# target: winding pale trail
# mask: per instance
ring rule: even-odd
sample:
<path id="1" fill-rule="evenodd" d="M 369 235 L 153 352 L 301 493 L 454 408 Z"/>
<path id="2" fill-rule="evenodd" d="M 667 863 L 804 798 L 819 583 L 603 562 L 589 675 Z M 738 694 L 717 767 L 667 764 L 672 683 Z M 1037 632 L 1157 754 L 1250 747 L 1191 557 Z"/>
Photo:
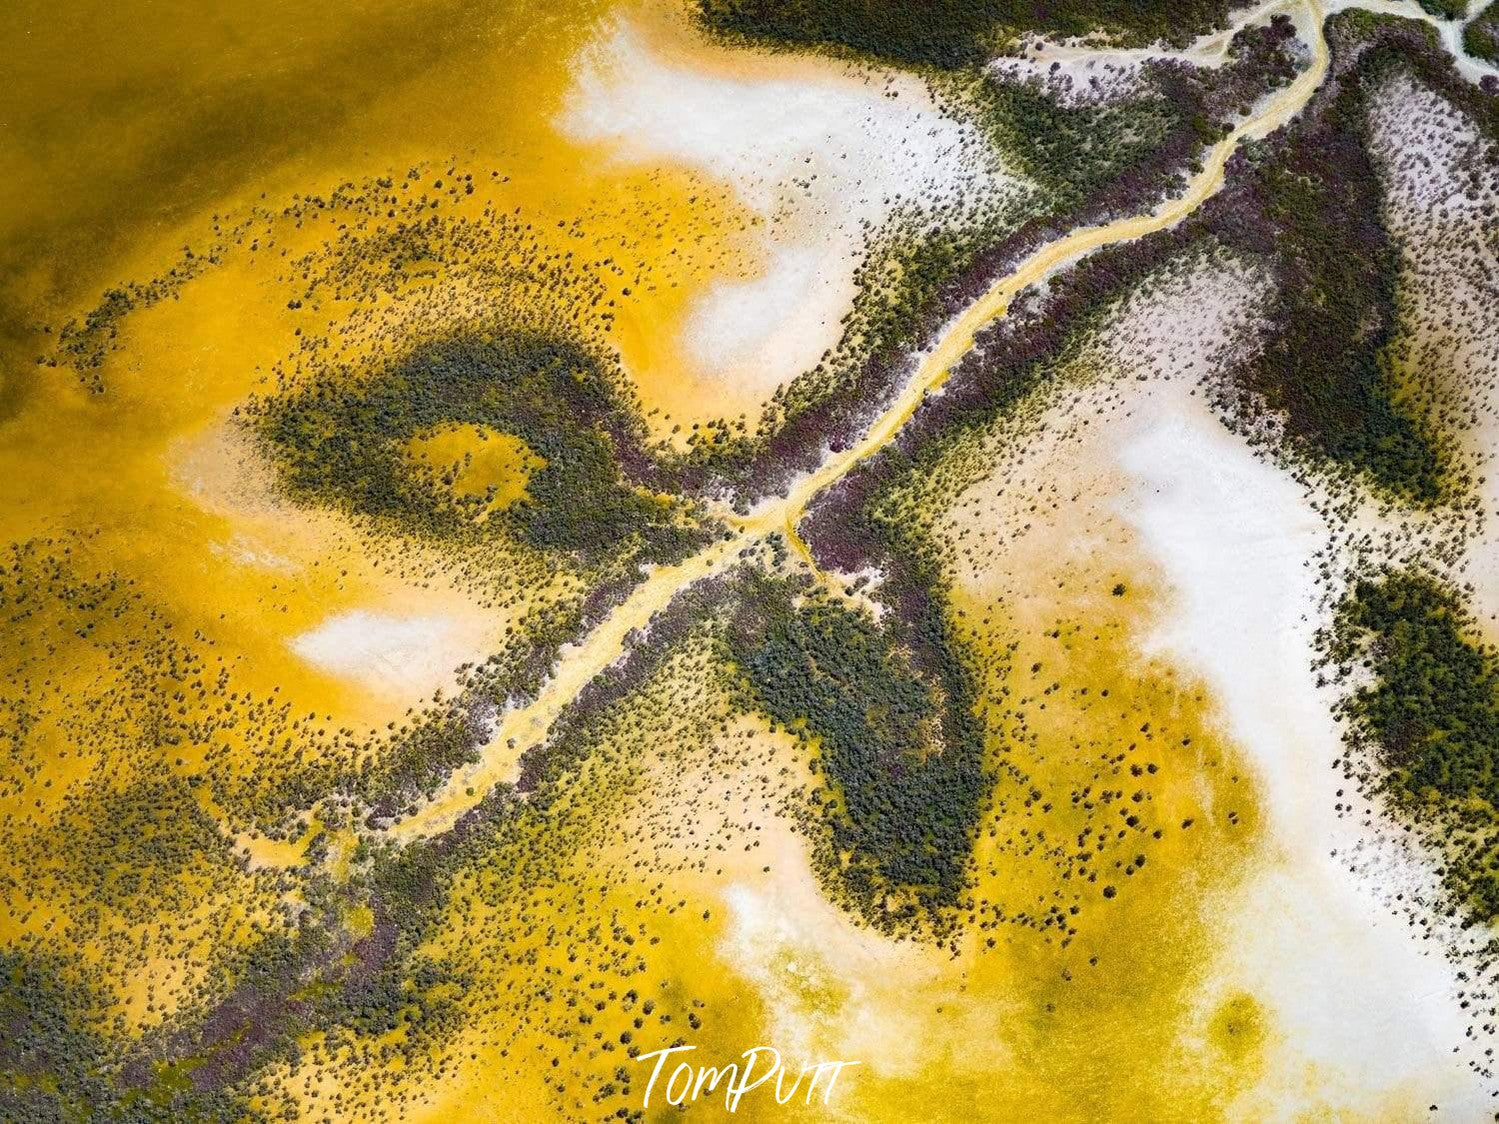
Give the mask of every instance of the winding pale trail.
<path id="1" fill-rule="evenodd" d="M 404 841 L 433 836 L 448 830 L 497 783 L 514 780 L 523 750 L 544 741 L 553 724 L 584 686 L 628 651 L 631 634 L 643 628 L 686 587 L 731 567 L 745 547 L 776 531 L 810 564 L 812 554 L 795 530 L 811 500 L 889 442 L 931 392 L 943 384 L 958 361 L 972 348 L 977 331 L 1004 313 L 1018 293 L 1094 250 L 1170 228 L 1193 212 L 1223 185 L 1226 163 L 1243 140 L 1263 138 L 1289 121 L 1306 105 L 1325 77 L 1328 61 L 1321 0 L 1307 0 L 1298 7 L 1300 31 L 1313 50 L 1312 61 L 1292 83 L 1268 99 L 1261 110 L 1209 150 L 1185 192 L 1147 214 L 1081 229 L 1041 248 L 1000 279 L 945 329 L 934 347 L 924 353 L 901 392 L 852 447 L 828 457 L 815 471 L 799 479 L 785 497 L 766 501 L 745 518 L 735 520 L 733 533 L 680 564 L 656 568 L 604 621 L 579 643 L 562 649 L 556 670 L 532 703 L 504 713 L 477 763 L 455 774 L 433 799 L 388 830 L 391 837 Z"/>

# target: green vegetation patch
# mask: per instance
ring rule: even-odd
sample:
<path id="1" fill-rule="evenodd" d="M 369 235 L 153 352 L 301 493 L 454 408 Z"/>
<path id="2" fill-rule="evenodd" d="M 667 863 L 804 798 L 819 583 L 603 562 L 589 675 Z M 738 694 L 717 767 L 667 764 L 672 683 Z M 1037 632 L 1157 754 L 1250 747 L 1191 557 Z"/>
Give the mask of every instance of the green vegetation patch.
<path id="1" fill-rule="evenodd" d="M 881 627 L 866 613 L 810 593 L 798 603 L 784 584 L 753 577 L 749 596 L 754 609 L 729 631 L 732 654 L 769 716 L 817 742 L 828 789 L 816 797 L 830 833 L 838 883 L 872 922 L 894 924 L 916 921 L 952 906 L 964 888 L 981 799 L 987 788 L 978 753 L 948 735 L 962 724 L 944 722 L 944 691 L 936 679 L 918 670 L 891 627 Z"/>
<path id="2" fill-rule="evenodd" d="M 1460 19 L 1466 14 L 1468 0 L 1418 0 L 1421 8 L 1434 17 L 1447 20 Z"/>
<path id="3" fill-rule="evenodd" d="M 191 780 L 159 769 L 122 789 L 106 784 L 88 788 L 80 798 L 70 797 L 58 831 L 56 856 L 64 872 L 91 900 L 142 922 L 160 911 L 185 912 L 191 909 L 211 868 L 222 867 L 228 857 L 227 843 L 198 800 Z"/>
<path id="4" fill-rule="evenodd" d="M 635 424 L 604 364 L 573 342 L 529 334 L 510 333 L 456 338 L 421 347 L 403 360 L 365 379 L 329 377 L 255 405 L 259 430 L 292 494 L 393 524 L 400 532 L 436 538 L 477 538 L 506 527 L 540 549 L 572 553 L 591 564 L 613 556 L 639 535 L 646 557 L 666 562 L 691 552 L 698 540 L 677 506 L 632 486 L 622 475 L 618 452 L 633 439 Z M 490 498 L 454 490 L 414 464 L 405 451 L 414 437 L 453 423 L 487 427 L 519 439 L 544 464 L 527 479 L 525 494 L 490 519 Z"/>
<path id="5" fill-rule="evenodd" d="M 1077 207 L 1158 152 L 1189 114 L 1189 109 L 1159 93 L 1094 103 L 1067 104 L 1035 82 L 985 80 L 974 82 L 972 88 L 981 126 L 1027 175 L 1042 185 L 1060 211 Z M 1219 136 L 1204 119 L 1198 133 L 1205 144 L 1216 140 Z"/>
<path id="6" fill-rule="evenodd" d="M 96 999 L 64 979 L 62 964 L 0 948 L 0 1119 L 80 1121 L 95 1119 L 95 1109 L 105 1101 L 107 1087 L 100 1073 L 104 1057 L 103 1043 L 85 1023 L 83 1014 L 98 1004 Z"/>
<path id="7" fill-rule="evenodd" d="M 1499 3 L 1492 3 L 1470 21 L 1463 30 L 1463 47 L 1468 54 L 1495 64 L 1499 64 Z"/>
<path id="8" fill-rule="evenodd" d="M 1355 690 L 1346 709 L 1360 731 L 1371 739 L 1383 773 L 1378 785 L 1440 840 L 1449 858 L 1446 883 L 1484 921 L 1499 915 L 1499 654 L 1478 639 L 1475 625 L 1456 593 L 1423 573 L 1406 571 L 1358 581 L 1339 609 L 1337 637 L 1330 655 L 1348 672 L 1356 662 L 1371 672 L 1373 681 Z"/>
<path id="9" fill-rule="evenodd" d="M 698 9 L 701 20 L 717 32 L 775 45 L 831 48 L 905 65 L 926 65 L 949 69 L 983 62 L 1022 31 L 1034 30 L 1061 36 L 1087 36 L 1101 32 L 1127 42 L 1184 42 L 1225 20 L 1229 0 L 931 0 L 914 4 L 891 0 L 699 0 Z"/>
<path id="10" fill-rule="evenodd" d="M 1391 44 L 1370 46 L 1327 104 L 1288 139 L 1251 152 L 1247 181 L 1216 213 L 1215 227 L 1226 240 L 1276 254 L 1278 282 L 1271 320 L 1278 329 L 1265 348 L 1239 375 L 1244 392 L 1258 395 L 1284 417 L 1288 436 L 1325 460 L 1366 472 L 1375 484 L 1407 500 L 1430 503 L 1439 497 L 1441 464 L 1433 436 L 1405 398 L 1391 360 L 1390 347 L 1398 332 L 1399 256 L 1381 220 L 1382 188 L 1368 149 L 1368 104 L 1401 57 Z"/>
<path id="11" fill-rule="evenodd" d="M 1280 333 L 1248 371 L 1247 382 L 1287 414 L 1293 434 L 1312 443 L 1333 461 L 1353 463 L 1368 470 L 1377 482 L 1424 500 L 1435 497 L 1437 469 L 1435 451 L 1414 420 L 1397 406 L 1395 384 L 1386 349 L 1394 334 L 1397 269 L 1394 251 L 1377 220 L 1377 190 L 1362 187 L 1347 164 L 1315 166 L 1296 157 L 1266 170 L 1262 181 L 1271 215 L 1279 224 L 1290 285 L 1280 291 Z M 1349 159 L 1362 172 L 1367 161 L 1360 157 Z"/>

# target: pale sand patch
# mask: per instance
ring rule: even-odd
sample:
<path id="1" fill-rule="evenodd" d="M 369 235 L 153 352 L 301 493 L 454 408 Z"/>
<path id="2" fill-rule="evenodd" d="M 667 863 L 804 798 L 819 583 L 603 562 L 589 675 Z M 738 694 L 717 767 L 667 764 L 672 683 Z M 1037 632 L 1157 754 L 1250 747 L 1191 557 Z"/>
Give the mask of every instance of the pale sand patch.
<path id="1" fill-rule="evenodd" d="M 710 887 L 726 906 L 730 917 L 716 950 L 724 962 L 753 985 L 765 1004 L 767 1039 L 790 1061 L 837 1059 L 859 1061 L 867 1074 L 882 1079 L 914 1079 L 938 1060 L 973 1073 L 998 1072 L 1015 1065 L 1009 1044 L 995 1030 L 1004 1013 L 992 995 L 969 994 L 946 956 L 918 943 L 893 941 L 855 922 L 851 915 L 828 899 L 814 872 L 807 841 L 785 816 L 750 814 L 744 830 L 757 843 L 754 851 L 720 853 L 730 880 Z M 702 792 L 689 818 L 701 836 L 734 838 L 705 808 L 731 809 L 735 816 L 747 815 L 726 780 L 705 770 L 694 786 Z M 757 739 L 782 742 L 782 760 L 800 761 L 802 752 L 788 734 L 769 734 L 757 720 Z"/>
<path id="2" fill-rule="evenodd" d="M 1137 556 L 1132 533 L 1113 500 L 1126 485 L 1114 453 L 1142 396 L 1151 392 L 1126 379 L 1158 377 L 1196 379 L 1210 367 L 1215 356 L 1238 343 L 1255 320 L 1266 284 L 1243 265 L 1195 267 L 1158 286 L 1145 297 L 1133 299 L 1108 322 L 1077 362 L 1083 381 L 1068 380 L 1039 418 L 1013 420 L 998 439 L 1002 446 L 994 471 L 965 489 L 943 517 L 939 537 L 956 545 L 957 578 L 964 589 L 980 599 L 1005 596 L 1021 607 L 1036 595 L 1030 587 L 1035 575 L 1071 561 L 1083 565 L 1100 556 L 1126 571 Z M 1090 372 L 1103 369 L 1115 377 L 1089 382 Z"/>
<path id="3" fill-rule="evenodd" d="M 678 40 L 665 43 L 637 22 L 621 20 L 583 59 L 557 126 L 574 139 L 605 146 L 622 164 L 679 163 L 726 182 L 763 223 L 750 236 L 764 263 L 758 275 L 716 280 L 693 300 L 679 346 L 695 366 L 728 388 L 749 387 L 762 394 L 811 366 L 837 341 L 855 293 L 853 271 L 864 253 L 866 232 L 879 228 L 898 208 L 929 216 L 939 202 L 951 205 L 940 221 L 959 223 L 982 198 L 1015 193 L 1018 184 L 998 170 L 997 158 L 975 129 L 941 114 L 918 79 L 897 73 L 863 72 L 817 58 L 791 60 L 699 44 L 690 50 Z"/>
<path id="4" fill-rule="evenodd" d="M 1247 1118 L 1277 1117 L 1318 1103 L 1368 1116 L 1438 1101 L 1448 1110 L 1474 1109 L 1487 1097 L 1481 1083 L 1454 1053 L 1468 1024 L 1459 1006 L 1460 981 L 1436 942 L 1428 942 L 1387 904 L 1396 893 L 1434 900 L 1439 880 L 1421 856 L 1390 846 L 1383 830 L 1364 815 L 1337 816 L 1335 804 L 1354 805 L 1333 762 L 1342 751 L 1341 732 L 1330 711 L 1333 695 L 1315 686 L 1313 633 L 1322 622 L 1315 555 L 1329 543 L 1330 531 L 1300 486 L 1227 431 L 1191 388 L 1196 341 L 1223 340 L 1229 309 L 1254 305 L 1254 286 L 1243 283 L 1235 298 L 1231 275 L 1219 274 L 1215 284 L 1174 285 L 1127 313 L 1101 342 L 1122 357 L 1125 372 L 1167 375 L 1144 385 L 1110 458 L 1129 481 L 1115 507 L 1171 594 L 1145 650 L 1189 668 L 1209 684 L 1228 732 L 1257 768 L 1268 811 L 1266 852 L 1247 884 L 1220 903 L 1224 951 L 1202 991 L 1203 1015 L 1235 991 L 1247 991 L 1272 1013 L 1275 1057 L 1267 1079 L 1239 1107 Z"/>
<path id="5" fill-rule="evenodd" d="M 346 686 L 344 706 L 333 710 L 339 717 L 380 724 L 429 698 L 439 688 L 453 695 L 460 664 L 481 662 L 503 646 L 505 628 L 523 615 L 526 604 L 488 605 L 453 572 L 438 573 L 444 560 L 409 545 L 404 558 L 418 577 L 405 575 L 366 552 L 342 515 L 330 510 L 295 506 L 277 495 L 273 470 L 238 426 L 224 421 L 179 444 L 170 458 L 173 480 L 190 502 L 223 522 L 206 549 L 221 561 L 217 579 L 222 603 L 231 614 L 243 613 L 253 625 L 257 668 L 276 671 L 277 683 L 324 693 Z M 286 606 L 282 612 L 265 611 L 264 604 Z"/>
<path id="6" fill-rule="evenodd" d="M 1227 732 L 1254 769 L 1266 806 L 1266 828 L 1245 880 L 1204 904 L 1222 942 L 1194 990 L 1195 1013 L 1183 1027 L 1183 1055 L 1189 1056 L 1213 1012 L 1233 994 L 1249 993 L 1265 1012 L 1271 1050 L 1262 1080 L 1234 1109 L 1244 1119 L 1282 1119 L 1319 1106 L 1365 1118 L 1393 1118 L 1437 1103 L 1461 1117 L 1488 1100 L 1481 1081 L 1453 1051 L 1464 1043 L 1467 1020 L 1459 1006 L 1460 983 L 1443 947 L 1401 917 L 1392 898 L 1434 900 L 1439 881 L 1422 857 L 1392 843 L 1386 828 L 1349 794 L 1339 797 L 1341 734 L 1329 710 L 1334 698 L 1314 685 L 1312 633 L 1322 621 L 1314 556 L 1333 536 L 1299 485 L 1225 430 L 1194 386 L 1222 347 L 1245 345 L 1267 284 L 1243 267 L 1216 267 L 1177 278 L 1128 303 L 1101 332 L 1079 363 L 1108 377 L 1062 390 L 1043 416 L 1027 425 L 992 476 L 964 492 L 943 533 L 957 547 L 959 584 L 970 592 L 1002 597 L 1021 614 L 1030 598 L 1047 601 L 1033 585 L 1071 564 L 1143 569 L 1165 590 L 1141 653 L 1181 668 L 1207 684 Z M 986 549 L 965 545 L 965 529 L 983 527 L 1003 545 Z M 1361 813 L 1336 814 L 1338 802 Z"/>
<path id="7" fill-rule="evenodd" d="M 329 616 L 320 625 L 291 639 L 288 645 L 297 655 L 323 671 L 356 681 L 378 695 L 404 695 L 416 701 L 441 688 L 451 690 L 456 682 L 455 670 L 464 663 L 482 661 L 495 645 L 486 622 L 439 614 L 410 616 L 358 609 Z"/>
<path id="8" fill-rule="evenodd" d="M 1224 270 L 1187 277 L 1134 302 L 1100 337 L 1099 350 L 1115 356 L 1125 376 L 1165 376 L 1135 383 L 1129 412 L 1117 412 L 1108 458 L 1126 482 L 1113 507 L 1131 529 L 1131 541 L 1164 579 L 1170 594 L 1145 651 L 1174 661 L 1208 682 L 1229 734 L 1257 768 L 1268 812 L 1265 853 L 1247 883 L 1219 904 L 1225 947 L 1200 996 L 1204 1016 L 1235 991 L 1247 991 L 1272 1014 L 1275 1058 L 1264 1081 L 1239 1106 L 1247 1118 L 1278 1116 L 1318 1103 L 1364 1115 L 1438 1101 L 1447 1109 L 1475 1108 L 1485 1096 L 1480 1082 L 1452 1052 L 1464 1039 L 1466 1023 L 1456 997 L 1461 988 L 1452 964 L 1386 903 L 1397 891 L 1434 899 L 1438 879 L 1419 856 L 1387 847 L 1380 828 L 1336 811 L 1342 779 L 1332 764 L 1342 751 L 1341 733 L 1329 709 L 1334 697 L 1315 685 L 1313 632 L 1322 622 L 1315 555 L 1329 543 L 1330 531 L 1299 485 L 1225 430 L 1200 395 L 1190 394 L 1203 358 L 1232 343 L 1265 287 L 1241 271 Z M 1379 884 L 1349 869 L 1351 855 L 1366 861 L 1377 852 Z"/>
<path id="9" fill-rule="evenodd" d="M 889 993 L 892 986 L 901 991 L 934 975 L 915 945 L 899 946 L 859 927 L 823 894 L 812 873 L 805 845 L 782 819 L 776 819 L 759 838 L 759 852 L 778 874 L 772 882 L 733 882 L 722 892 L 731 921 L 719 950 L 725 961 L 752 983 L 767 1004 L 770 1039 L 791 1058 L 835 1057 L 859 1060 L 886 1075 L 909 1075 L 919 1070 L 922 1051 L 911 1048 L 905 1035 L 891 1032 L 903 1024 L 900 998 Z"/>
<path id="10" fill-rule="evenodd" d="M 1247 884 L 1220 904 L 1226 947 L 1203 992 L 1205 1010 L 1236 990 L 1247 990 L 1273 1013 L 1277 1057 L 1268 1080 L 1241 1107 L 1248 1118 L 1280 1115 L 1316 1102 L 1366 1115 L 1427 1101 L 1460 1111 L 1477 1107 L 1485 1097 L 1481 1084 L 1454 1053 L 1467 1027 L 1456 997 L 1461 988 L 1451 964 L 1404 919 L 1393 914 L 1364 878 L 1348 870 L 1349 856 L 1381 843 L 1376 830 L 1334 812 L 1342 779 L 1332 764 L 1341 751 L 1340 732 L 1328 709 L 1333 699 L 1314 684 L 1312 635 L 1319 622 L 1314 554 L 1326 543 L 1327 533 L 1299 487 L 1223 430 L 1207 409 L 1179 392 L 1159 394 L 1120 450 L 1119 463 L 1136 483 L 1120 507 L 1174 593 L 1150 649 L 1170 656 L 1209 682 L 1232 737 L 1257 765 L 1269 813 L 1265 860 Z M 1415 856 L 1388 853 L 1377 892 L 1435 893 L 1436 877 Z"/>

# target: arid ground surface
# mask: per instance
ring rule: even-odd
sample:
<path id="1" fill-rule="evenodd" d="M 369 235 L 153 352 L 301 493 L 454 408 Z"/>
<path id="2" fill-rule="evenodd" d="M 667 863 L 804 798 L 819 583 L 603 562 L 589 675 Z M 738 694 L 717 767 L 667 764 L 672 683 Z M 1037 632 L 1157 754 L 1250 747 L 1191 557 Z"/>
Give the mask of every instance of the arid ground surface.
<path id="1" fill-rule="evenodd" d="M 1491 1120 L 1499 1103 L 1499 9 L 1478 0 L 932 0 L 430 0 L 202 5 L 16 0 L 0 16 L 11 57 L 0 101 L 0 1120 L 445 1121 L 837 1118 L 852 1121 Z M 745 1089 L 743 1053 L 778 1050 L 781 1079 Z M 857 1062 L 811 1089 L 806 1066 Z"/>

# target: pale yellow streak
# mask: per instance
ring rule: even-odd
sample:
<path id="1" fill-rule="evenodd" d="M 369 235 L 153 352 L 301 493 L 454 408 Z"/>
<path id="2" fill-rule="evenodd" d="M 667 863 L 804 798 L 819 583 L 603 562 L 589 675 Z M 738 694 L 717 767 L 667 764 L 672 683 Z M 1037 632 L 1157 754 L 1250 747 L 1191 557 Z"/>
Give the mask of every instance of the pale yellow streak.
<path id="1" fill-rule="evenodd" d="M 1294 81 L 1267 102 L 1265 108 L 1212 147 L 1184 193 L 1164 203 L 1150 213 L 1076 231 L 1036 251 L 969 306 L 922 359 L 897 397 L 853 446 L 824 460 L 816 470 L 797 481 L 787 496 L 767 501 L 745 518 L 732 520 L 736 531 L 680 565 L 658 568 L 577 647 L 564 649 L 556 671 L 532 704 L 506 714 L 476 766 L 454 777 L 436 797 L 390 831 L 398 839 L 424 838 L 448 829 L 496 783 L 513 779 L 520 752 L 543 741 L 559 714 L 593 678 L 625 653 L 630 633 L 643 627 L 684 588 L 731 565 L 745 545 L 778 530 L 798 554 L 816 569 L 812 555 L 795 529 L 812 500 L 892 439 L 929 393 L 941 386 L 960 359 L 973 347 L 975 334 L 990 321 L 1005 314 L 1015 294 L 1098 248 L 1137 239 L 1176 225 L 1222 187 L 1227 162 L 1242 141 L 1266 136 L 1290 120 L 1306 105 L 1324 78 L 1329 62 L 1320 0 L 1308 0 L 1304 8 L 1306 33 L 1313 47 L 1313 61 Z"/>
<path id="2" fill-rule="evenodd" d="M 655 613 L 666 607 L 681 590 L 728 567 L 752 537 L 742 532 L 727 540 L 721 539 L 680 564 L 655 568 L 630 596 L 576 646 L 563 647 L 555 672 L 532 703 L 505 713 L 476 765 L 457 773 L 435 797 L 409 818 L 391 827 L 389 835 L 401 840 L 430 836 L 451 828 L 462 814 L 479 801 L 496 782 L 514 779 L 518 759 L 525 749 L 542 741 L 560 714 L 582 689 L 627 650 L 631 631 L 646 627 Z"/>

